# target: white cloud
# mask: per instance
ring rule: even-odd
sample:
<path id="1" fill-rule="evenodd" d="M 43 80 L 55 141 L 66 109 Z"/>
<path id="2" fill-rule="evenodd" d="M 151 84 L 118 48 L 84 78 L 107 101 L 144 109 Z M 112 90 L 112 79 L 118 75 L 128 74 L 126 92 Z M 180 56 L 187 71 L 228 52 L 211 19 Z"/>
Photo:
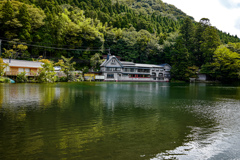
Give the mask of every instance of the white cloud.
<path id="1" fill-rule="evenodd" d="M 240 6 L 240 1 L 238 0 L 220 0 L 218 1 L 226 7 L 229 8 L 239 8 Z"/>
<path id="2" fill-rule="evenodd" d="M 237 22 L 236 20 L 235 28 L 239 30 L 240 30 L 240 18 L 238 18 Z"/>
<path id="3" fill-rule="evenodd" d="M 193 17 L 197 21 L 198 21 L 202 18 L 209 18 L 212 25 L 221 30 L 225 32 L 229 33 L 233 35 L 238 35 L 239 38 L 240 36 L 240 27 L 236 27 L 239 18 L 240 8 L 240 0 L 189 0 L 163 0 L 164 2 L 175 5 L 176 7 L 180 9 L 187 14 Z M 225 5 L 222 3 L 226 1 Z M 229 3 L 229 7 L 227 7 L 228 2 Z M 238 5 L 239 3 L 239 7 L 234 7 Z"/>

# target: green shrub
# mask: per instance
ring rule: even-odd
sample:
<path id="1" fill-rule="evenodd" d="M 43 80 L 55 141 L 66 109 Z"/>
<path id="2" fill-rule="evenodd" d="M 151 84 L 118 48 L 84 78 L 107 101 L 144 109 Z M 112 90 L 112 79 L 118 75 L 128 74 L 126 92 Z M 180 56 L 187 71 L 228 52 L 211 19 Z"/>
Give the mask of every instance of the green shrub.
<path id="1" fill-rule="evenodd" d="M 4 79 L 4 83 L 10 83 L 10 79 L 6 78 Z"/>
<path id="2" fill-rule="evenodd" d="M 45 59 L 45 60 L 40 61 L 44 63 L 43 65 L 42 63 L 42 67 L 38 73 L 39 77 L 38 75 L 38 82 L 43 83 L 53 83 L 57 81 L 57 77 L 55 71 L 54 73 L 53 62 L 50 61 Z"/>
<path id="3" fill-rule="evenodd" d="M 72 81 L 75 82 L 79 82 L 84 81 L 84 79 L 82 75 L 80 74 L 81 75 L 76 74 L 72 76 L 74 77 L 73 78 Z"/>
<path id="4" fill-rule="evenodd" d="M 67 82 L 67 77 L 60 77 L 59 80 L 61 82 Z"/>
<path id="5" fill-rule="evenodd" d="M 16 82 L 21 83 L 27 82 L 28 80 L 26 74 L 26 72 L 22 72 L 18 74 L 16 78 Z"/>
<path id="6" fill-rule="evenodd" d="M 0 83 L 4 83 L 4 81 L 5 79 L 0 77 Z"/>
<path id="7" fill-rule="evenodd" d="M 5 73 L 4 69 L 8 66 L 8 64 L 4 63 L 2 58 L 0 58 L 0 76 L 3 76 Z"/>
<path id="8" fill-rule="evenodd" d="M 0 83 L 10 83 L 10 79 L 5 77 L 0 77 Z"/>
<path id="9" fill-rule="evenodd" d="M 75 75 L 72 73 L 71 72 L 68 76 L 68 80 L 69 82 L 73 82 L 75 79 Z"/>

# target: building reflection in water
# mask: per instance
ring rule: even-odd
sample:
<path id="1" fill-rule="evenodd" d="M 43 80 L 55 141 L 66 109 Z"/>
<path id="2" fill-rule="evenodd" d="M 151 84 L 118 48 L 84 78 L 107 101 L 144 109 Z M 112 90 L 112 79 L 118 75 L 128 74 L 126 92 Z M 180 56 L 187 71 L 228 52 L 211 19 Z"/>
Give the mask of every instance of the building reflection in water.
<path id="1" fill-rule="evenodd" d="M 116 84 L 108 83 L 110 84 L 105 84 L 101 86 L 104 87 L 105 91 L 100 93 L 101 98 L 106 105 L 107 108 L 110 109 L 114 110 L 114 107 L 118 104 L 123 104 L 120 106 L 131 106 L 147 108 L 153 108 L 157 106 L 157 105 L 153 103 L 160 103 L 158 102 L 164 103 L 164 99 L 168 98 L 169 96 L 169 83 L 124 83 Z M 128 100 L 131 99 L 131 101 Z"/>

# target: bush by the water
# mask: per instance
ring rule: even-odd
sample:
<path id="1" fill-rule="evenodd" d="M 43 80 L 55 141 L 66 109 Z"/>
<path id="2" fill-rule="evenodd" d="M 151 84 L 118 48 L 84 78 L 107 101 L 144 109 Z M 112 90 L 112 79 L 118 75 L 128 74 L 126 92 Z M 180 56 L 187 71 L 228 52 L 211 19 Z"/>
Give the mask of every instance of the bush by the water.
<path id="1" fill-rule="evenodd" d="M 0 83 L 10 83 L 10 79 L 5 77 L 0 77 Z"/>
<path id="2" fill-rule="evenodd" d="M 58 80 L 56 81 L 61 82 L 67 82 L 67 77 L 58 77 Z"/>
<path id="3" fill-rule="evenodd" d="M 22 72 L 18 74 L 16 78 L 16 82 L 21 83 L 27 82 L 28 80 L 26 74 L 26 72 Z"/>

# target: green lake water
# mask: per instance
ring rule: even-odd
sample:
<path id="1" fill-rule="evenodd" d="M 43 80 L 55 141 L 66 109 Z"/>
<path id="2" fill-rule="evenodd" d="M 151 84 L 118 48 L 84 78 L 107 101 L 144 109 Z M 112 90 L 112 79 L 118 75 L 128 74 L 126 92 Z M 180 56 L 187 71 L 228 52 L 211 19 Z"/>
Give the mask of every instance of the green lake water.
<path id="1" fill-rule="evenodd" d="M 216 84 L 195 83 L 191 84 L 185 83 L 96 83 L 93 82 L 89 83 L 67 83 L 45 84 L 0 84 L 0 160 L 26 160 L 30 159 L 45 160 L 45 159 L 56 160 L 74 159 L 79 160 L 146 160 L 150 159 L 154 160 L 163 159 L 201 159 L 240 159 L 240 127 L 239 123 L 240 117 L 240 87 L 236 86 Z"/>

